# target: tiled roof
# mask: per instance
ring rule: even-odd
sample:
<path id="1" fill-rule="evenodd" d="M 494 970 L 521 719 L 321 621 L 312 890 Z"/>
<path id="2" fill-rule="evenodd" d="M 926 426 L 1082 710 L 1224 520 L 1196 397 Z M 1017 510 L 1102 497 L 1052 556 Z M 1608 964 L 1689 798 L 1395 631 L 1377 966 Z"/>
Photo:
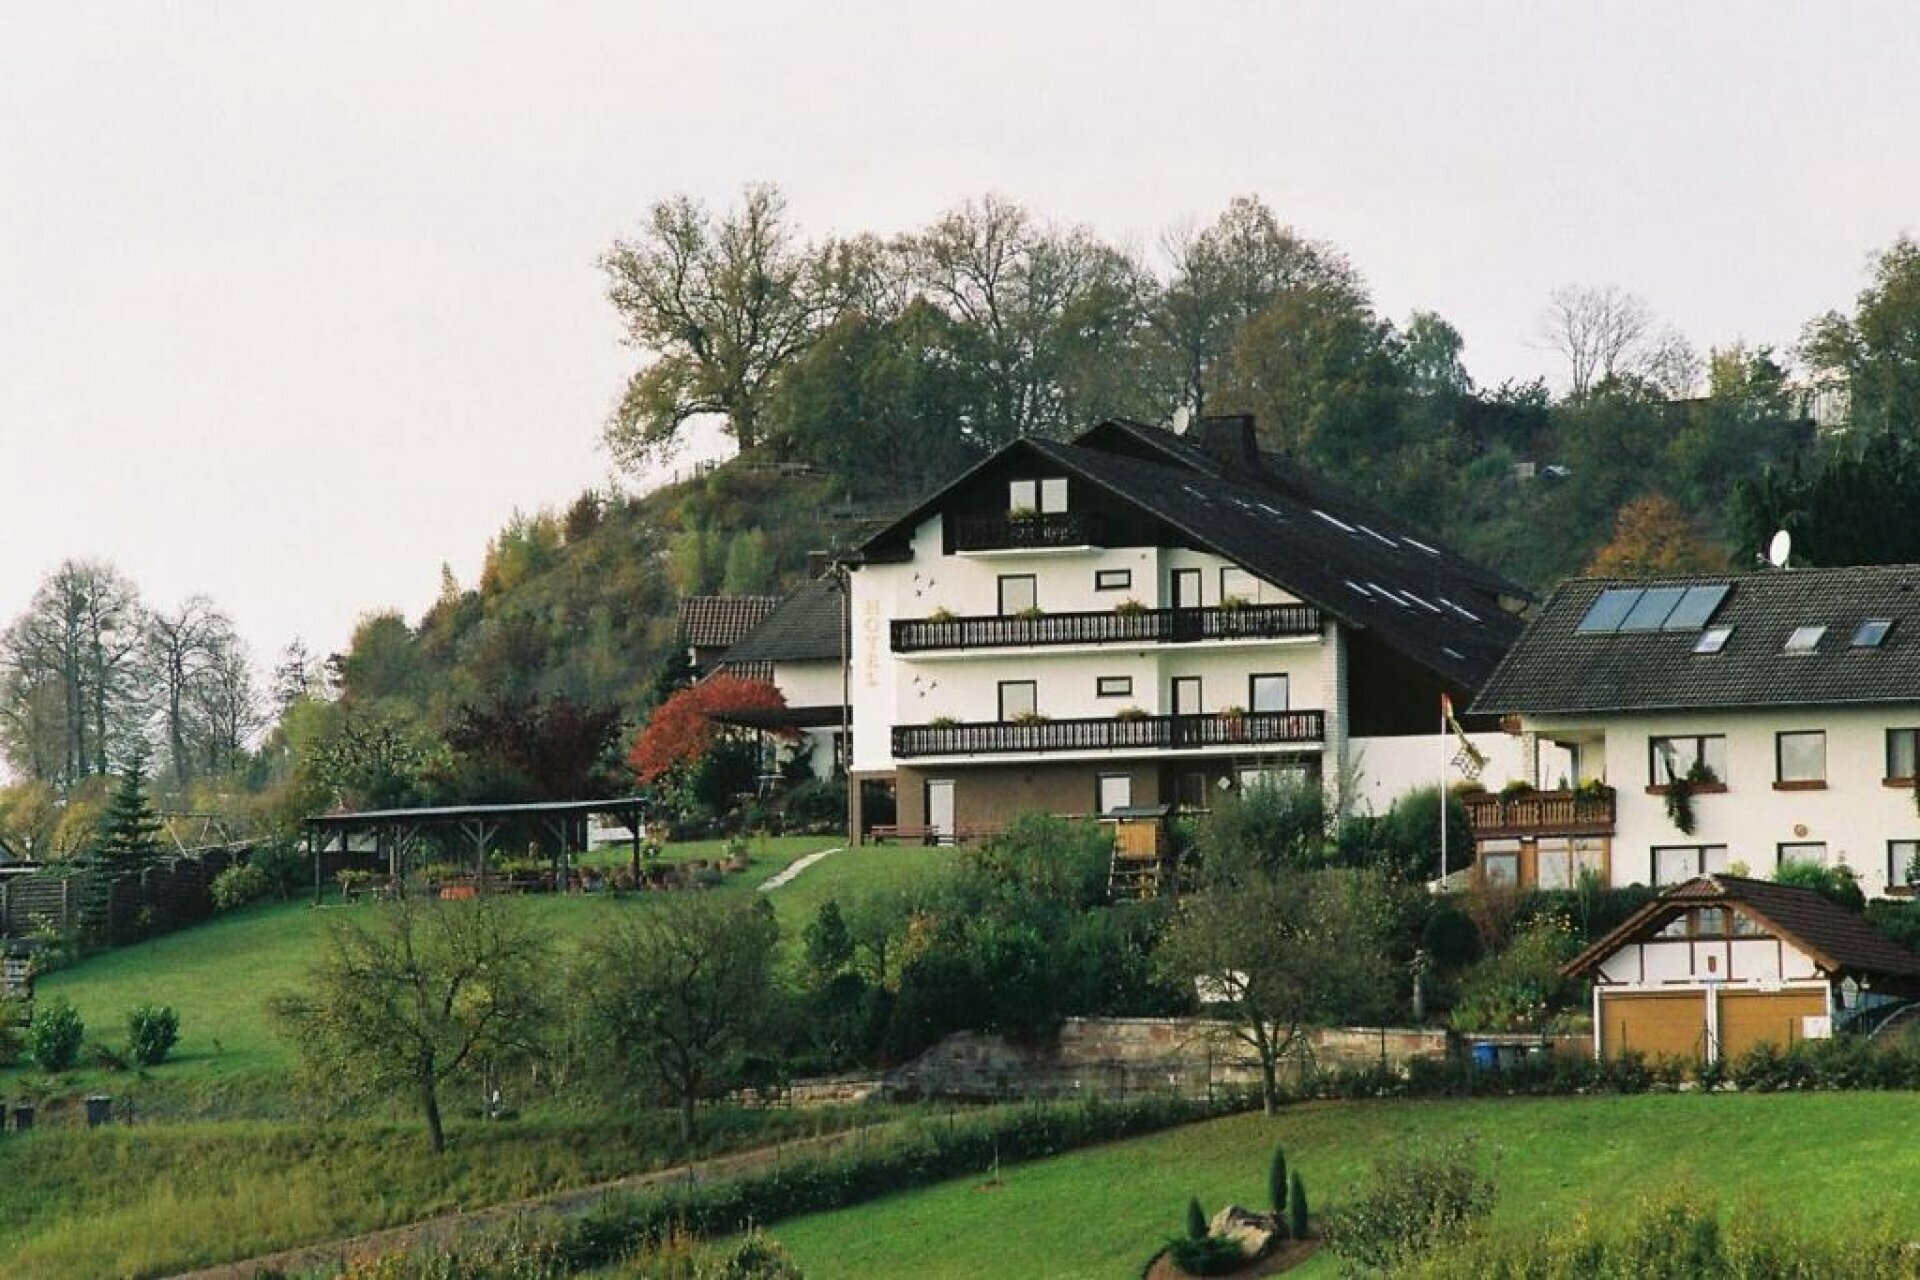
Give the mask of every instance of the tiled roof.
<path id="1" fill-rule="evenodd" d="M 1920 566 L 1872 566 L 1851 568 L 1775 570 L 1742 575 L 1651 580 L 1576 579 L 1563 584 L 1541 608 L 1474 702 L 1475 712 L 1540 714 L 1788 706 L 1920 701 Z M 1732 628 L 1719 652 L 1694 652 L 1703 630 L 1582 632 L 1577 627 L 1602 593 L 1609 588 L 1725 584 L 1731 588 L 1706 625 Z M 1785 643 L 1796 628 L 1824 625 L 1825 632 L 1811 652 L 1788 652 Z M 1854 646 L 1853 635 L 1870 618 L 1893 623 L 1877 646 Z"/>
<path id="2" fill-rule="evenodd" d="M 1271 456 L 1260 456 L 1258 470 L 1229 464 L 1181 436 L 1162 429 L 1118 421 L 1103 423 L 1069 444 L 1028 437 L 1001 450 L 1028 449 L 1161 520 L 1193 541 L 1379 640 L 1458 689 L 1478 689 L 1521 629 L 1519 620 L 1500 605 L 1500 596 L 1527 598 L 1525 590 L 1396 519 Z M 874 547 L 938 509 L 944 495 L 969 476 L 926 500 L 866 545 Z"/>
<path id="3" fill-rule="evenodd" d="M 681 599 L 679 607 L 679 628 L 684 644 L 696 648 L 723 648 L 733 645 L 768 617 L 781 602 L 780 596 L 698 596 Z"/>
<path id="4" fill-rule="evenodd" d="M 741 664 L 824 660 L 839 661 L 844 653 L 846 615 L 836 577 L 828 575 L 811 580 L 784 599 L 755 627 L 724 653 L 720 665 L 731 669 Z"/>
<path id="5" fill-rule="evenodd" d="M 1587 976 L 1624 945 L 1650 937 L 1675 916 L 1694 906 L 1739 904 L 1774 933 L 1808 953 L 1822 970 L 1835 976 L 1846 973 L 1920 979 L 1920 956 L 1886 937 L 1865 920 L 1808 888 L 1728 875 L 1706 875 L 1672 887 L 1581 953 L 1563 969 L 1571 977 Z"/>

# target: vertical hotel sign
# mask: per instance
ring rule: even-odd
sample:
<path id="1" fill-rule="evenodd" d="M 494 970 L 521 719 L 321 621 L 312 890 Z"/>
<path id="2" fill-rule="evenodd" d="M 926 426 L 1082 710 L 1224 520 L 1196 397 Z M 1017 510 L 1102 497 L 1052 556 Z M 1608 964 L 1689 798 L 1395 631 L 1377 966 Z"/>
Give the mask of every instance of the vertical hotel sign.
<path id="1" fill-rule="evenodd" d="M 883 623 L 878 600 L 870 597 L 864 603 L 861 622 L 864 643 L 863 648 L 862 671 L 866 687 L 873 688 L 879 686 L 879 670 L 878 653 Z"/>

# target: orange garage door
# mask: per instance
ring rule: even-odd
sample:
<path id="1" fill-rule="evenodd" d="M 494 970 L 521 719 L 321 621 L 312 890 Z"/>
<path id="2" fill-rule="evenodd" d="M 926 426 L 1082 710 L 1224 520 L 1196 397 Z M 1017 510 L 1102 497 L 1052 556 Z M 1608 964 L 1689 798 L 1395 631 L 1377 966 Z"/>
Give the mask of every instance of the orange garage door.
<path id="1" fill-rule="evenodd" d="M 1698 990 L 1686 992 L 1663 992 L 1601 993 L 1602 1053 L 1610 1058 L 1631 1050 L 1651 1058 L 1670 1057 L 1701 1058 L 1706 1038 L 1706 994 Z"/>
<path id="2" fill-rule="evenodd" d="M 1748 992 L 1722 991 L 1720 995 L 1719 1028 L 1722 1057 L 1731 1059 L 1765 1040 L 1785 1049 L 1803 1038 L 1802 1019 L 1809 1016 L 1825 1016 L 1828 1012 L 1825 992 L 1810 990 L 1788 990 L 1773 992 Z"/>

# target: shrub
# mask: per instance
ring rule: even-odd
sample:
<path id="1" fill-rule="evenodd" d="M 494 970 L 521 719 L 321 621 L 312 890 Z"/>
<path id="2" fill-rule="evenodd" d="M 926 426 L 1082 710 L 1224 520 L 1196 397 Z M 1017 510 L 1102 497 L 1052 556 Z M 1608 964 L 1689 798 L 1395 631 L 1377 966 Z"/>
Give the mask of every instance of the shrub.
<path id="1" fill-rule="evenodd" d="M 149 1066 L 161 1063 L 170 1053 L 178 1040 L 178 1015 L 172 1007 L 141 1005 L 129 1013 L 129 1055 L 138 1065 Z"/>
<path id="2" fill-rule="evenodd" d="M 1479 1169 L 1470 1141 L 1439 1146 L 1419 1147 L 1386 1155 L 1376 1161 L 1369 1181 L 1349 1205 L 1330 1215 L 1324 1227 L 1331 1249 L 1357 1267 L 1390 1271 L 1419 1259 L 1431 1250 L 1476 1233 L 1494 1208 L 1493 1181 Z"/>
<path id="3" fill-rule="evenodd" d="M 1186 1236 L 1191 1239 L 1202 1239 L 1209 1235 L 1209 1227 L 1207 1215 L 1197 1197 L 1191 1197 L 1186 1210 Z"/>
<path id="4" fill-rule="evenodd" d="M 312 863 L 295 840 L 285 837 L 274 837 L 255 846 L 246 864 L 259 872 L 269 893 L 280 901 L 289 901 L 295 893 L 311 883 Z"/>
<path id="5" fill-rule="evenodd" d="M 10 1066 L 17 1062 L 24 1048 L 24 1038 L 21 1032 L 24 1016 L 21 1004 L 11 996 L 0 995 L 0 1067 Z"/>
<path id="6" fill-rule="evenodd" d="M 1292 1174 L 1287 1201 L 1286 1221 L 1288 1234 L 1295 1240 L 1305 1240 L 1309 1235 L 1309 1204 L 1299 1172 L 1295 1170 Z M 1489 1199 L 1492 1193 L 1489 1184 Z"/>
<path id="7" fill-rule="evenodd" d="M 28 1043 L 34 1062 L 45 1071 L 62 1071 L 71 1068 L 77 1061 L 84 1037 L 84 1024 L 77 1010 L 62 997 L 53 997 L 43 1003 L 37 1011 L 28 1033 Z"/>
<path id="8" fill-rule="evenodd" d="M 1560 968 L 1579 951 L 1579 939 L 1568 919 L 1550 913 L 1530 919 L 1505 950 L 1488 955 L 1465 974 L 1452 1020 L 1458 1030 L 1491 1032 L 1545 1029 L 1569 995 L 1570 987 Z"/>
<path id="9" fill-rule="evenodd" d="M 1812 889 L 1838 906 L 1855 913 L 1863 913 L 1866 907 L 1865 896 L 1851 870 L 1844 866 L 1826 867 L 1816 863 L 1789 859 L 1779 865 L 1774 878 L 1777 883 Z"/>
<path id="10" fill-rule="evenodd" d="M 1181 1273 L 1192 1276 L 1211 1276 L 1232 1274 L 1246 1264 L 1246 1258 L 1236 1241 L 1222 1237 L 1203 1236 L 1199 1237 L 1176 1237 L 1169 1241 L 1167 1253 L 1174 1265 Z"/>
<path id="11" fill-rule="evenodd" d="M 1276 1224 L 1286 1222 L 1288 1190 L 1286 1161 L 1283 1147 L 1276 1146 L 1271 1157 L 1268 1184 L 1269 1198 Z"/>
<path id="12" fill-rule="evenodd" d="M 231 866 L 220 872 L 214 877 L 209 890 L 214 906 L 220 910 L 229 910 L 248 904 L 265 896 L 269 888 L 266 875 L 257 867 L 248 862 Z"/>
<path id="13" fill-rule="evenodd" d="M 822 824 L 843 825 L 846 817 L 847 793 L 845 785 L 829 780 L 814 779 L 801 783 L 788 791 L 782 799 L 783 816 L 789 824 Z"/>

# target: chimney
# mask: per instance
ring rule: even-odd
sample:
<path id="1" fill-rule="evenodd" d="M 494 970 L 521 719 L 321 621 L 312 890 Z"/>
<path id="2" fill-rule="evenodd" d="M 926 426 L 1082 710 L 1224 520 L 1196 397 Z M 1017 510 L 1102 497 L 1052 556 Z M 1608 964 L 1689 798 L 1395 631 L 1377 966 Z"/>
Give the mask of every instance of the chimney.
<path id="1" fill-rule="evenodd" d="M 829 551 L 821 550 L 808 551 L 806 558 L 806 572 L 809 580 L 819 579 L 826 574 L 831 564 L 832 556 Z"/>
<path id="2" fill-rule="evenodd" d="M 1196 442 L 1204 451 L 1229 468 L 1257 473 L 1262 467 L 1257 441 L 1254 416 L 1250 414 L 1202 416 L 1194 425 L 1192 433 Z"/>

